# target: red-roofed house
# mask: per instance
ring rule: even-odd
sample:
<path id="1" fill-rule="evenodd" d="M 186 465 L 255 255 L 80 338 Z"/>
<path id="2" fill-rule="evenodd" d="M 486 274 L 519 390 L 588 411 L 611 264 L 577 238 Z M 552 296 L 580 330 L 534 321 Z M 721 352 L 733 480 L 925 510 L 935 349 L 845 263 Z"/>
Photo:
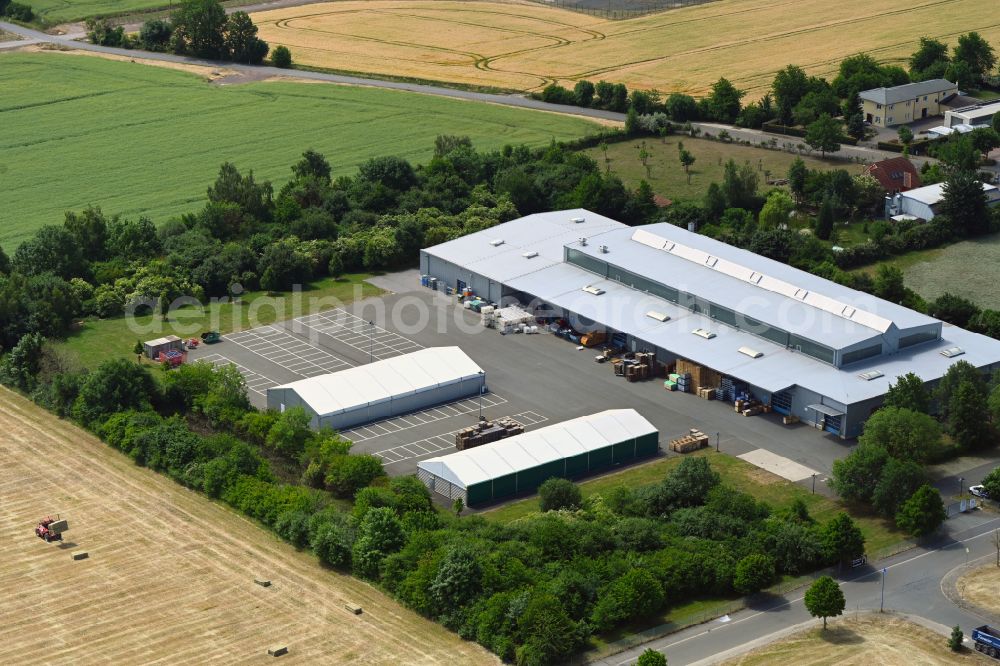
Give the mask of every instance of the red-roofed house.
<path id="1" fill-rule="evenodd" d="M 869 164 L 863 172 L 876 178 L 885 190 L 890 195 L 920 187 L 921 183 L 919 173 L 914 165 L 907 159 L 903 157 L 896 157 Z"/>

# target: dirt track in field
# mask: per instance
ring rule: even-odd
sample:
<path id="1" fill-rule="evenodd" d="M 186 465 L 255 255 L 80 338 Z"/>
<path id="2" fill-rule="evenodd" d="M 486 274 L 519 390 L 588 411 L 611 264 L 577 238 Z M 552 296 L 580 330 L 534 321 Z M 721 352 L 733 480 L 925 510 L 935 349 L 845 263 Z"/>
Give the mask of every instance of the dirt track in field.
<path id="1" fill-rule="evenodd" d="M 352 578 L 323 570 L 309 553 L 299 553 L 253 523 L 162 476 L 142 468 L 79 429 L 44 412 L 22 398 L 0 388 L 0 586 L 0 664 L 65 663 L 158 663 L 181 664 L 271 662 L 265 651 L 272 645 L 288 645 L 289 652 L 280 663 L 375 664 L 497 664 L 493 655 L 406 610 L 375 589 Z M 71 523 L 64 545 L 48 544 L 33 535 L 34 523 L 46 513 L 59 513 Z M 355 617 L 343 608 L 346 601 L 362 605 L 365 613 Z M 255 574 L 271 579 L 273 585 L 266 589 L 253 583 Z M 88 560 L 71 561 L 70 551 L 88 550 Z"/>

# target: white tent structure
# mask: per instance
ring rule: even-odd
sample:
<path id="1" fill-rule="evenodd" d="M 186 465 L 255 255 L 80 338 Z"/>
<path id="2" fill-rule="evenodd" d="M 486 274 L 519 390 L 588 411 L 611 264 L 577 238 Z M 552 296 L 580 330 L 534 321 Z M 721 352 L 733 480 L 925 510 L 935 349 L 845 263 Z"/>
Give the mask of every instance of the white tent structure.
<path id="1" fill-rule="evenodd" d="M 462 499 L 467 506 L 473 506 L 536 490 L 544 481 L 552 477 L 573 478 L 655 454 L 659 447 L 657 428 L 633 409 L 616 409 L 578 418 L 548 426 L 490 444 L 418 462 L 418 478 L 432 491 L 451 499 Z"/>
<path id="2" fill-rule="evenodd" d="M 479 394 L 481 388 L 485 391 L 485 372 L 457 346 L 429 348 L 329 374 L 304 379 L 267 389 L 267 408 L 282 412 L 291 407 L 302 406 L 312 418 L 312 426 L 316 428 L 328 427 L 339 430 Z"/>

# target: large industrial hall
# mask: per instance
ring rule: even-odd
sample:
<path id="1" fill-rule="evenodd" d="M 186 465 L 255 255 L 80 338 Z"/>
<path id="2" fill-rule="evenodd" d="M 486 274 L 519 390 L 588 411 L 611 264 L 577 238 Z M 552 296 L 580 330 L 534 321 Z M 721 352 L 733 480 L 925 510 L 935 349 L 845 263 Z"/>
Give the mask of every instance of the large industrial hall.
<path id="1" fill-rule="evenodd" d="M 578 330 L 605 330 L 609 339 L 629 351 L 650 351 L 668 368 L 681 361 L 704 367 L 725 395 L 747 393 L 779 413 L 791 415 L 843 438 L 855 438 L 896 378 L 911 371 L 933 384 L 960 358 L 987 372 L 1000 366 L 1000 342 L 959 328 L 912 310 L 682 228 L 662 223 L 633 228 L 584 209 L 534 214 L 422 250 L 420 272 L 459 292 L 467 288 L 493 302 L 528 305 L 537 314 L 565 318 Z"/>

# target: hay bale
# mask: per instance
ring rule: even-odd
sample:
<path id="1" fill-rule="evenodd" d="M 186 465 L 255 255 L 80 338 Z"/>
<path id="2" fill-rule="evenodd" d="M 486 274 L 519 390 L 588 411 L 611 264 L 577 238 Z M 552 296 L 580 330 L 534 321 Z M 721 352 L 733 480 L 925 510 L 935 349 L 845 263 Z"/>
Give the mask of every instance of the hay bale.
<path id="1" fill-rule="evenodd" d="M 269 579 L 265 579 L 260 577 L 254 577 L 254 583 L 263 587 L 267 587 L 271 586 L 271 582 Z"/>
<path id="2" fill-rule="evenodd" d="M 76 561 L 79 560 L 88 559 L 89 555 L 87 551 L 75 551 L 71 553 L 72 560 Z"/>
<path id="3" fill-rule="evenodd" d="M 287 646 L 276 646 L 270 647 L 267 651 L 268 655 L 276 657 L 284 655 L 288 653 L 288 649 Z"/>
<path id="4" fill-rule="evenodd" d="M 361 606 L 354 604 L 350 603 L 346 603 L 345 606 L 346 609 L 353 614 L 358 615 L 362 614 L 363 611 Z"/>

